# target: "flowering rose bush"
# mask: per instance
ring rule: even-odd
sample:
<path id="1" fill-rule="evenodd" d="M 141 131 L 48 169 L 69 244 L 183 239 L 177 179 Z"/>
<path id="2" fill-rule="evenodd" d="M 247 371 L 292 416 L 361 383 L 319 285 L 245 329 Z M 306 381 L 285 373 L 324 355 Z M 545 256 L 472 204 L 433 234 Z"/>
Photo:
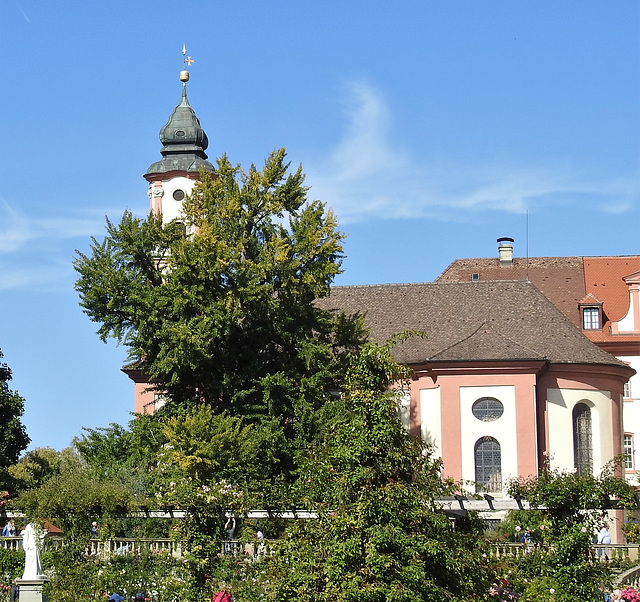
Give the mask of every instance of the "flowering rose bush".
<path id="1" fill-rule="evenodd" d="M 627 587 L 621 591 L 621 595 L 622 599 L 626 602 L 640 602 L 640 594 L 637 589 L 631 587 Z"/>

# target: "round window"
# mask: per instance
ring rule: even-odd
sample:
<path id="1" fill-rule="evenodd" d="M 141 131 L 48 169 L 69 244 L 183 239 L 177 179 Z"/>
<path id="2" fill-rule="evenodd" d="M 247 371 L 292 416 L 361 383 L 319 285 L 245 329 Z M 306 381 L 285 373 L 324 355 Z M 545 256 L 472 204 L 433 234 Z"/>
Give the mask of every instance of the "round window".
<path id="1" fill-rule="evenodd" d="M 176 189 L 173 193 L 173 199 L 177 201 L 181 201 L 185 198 L 185 194 L 183 190 L 179 189 Z"/>
<path id="2" fill-rule="evenodd" d="M 494 421 L 498 419 L 503 415 L 504 409 L 503 404 L 497 399 L 490 397 L 484 397 L 475 401 L 472 407 L 472 412 L 475 417 L 480 420 L 486 422 Z"/>

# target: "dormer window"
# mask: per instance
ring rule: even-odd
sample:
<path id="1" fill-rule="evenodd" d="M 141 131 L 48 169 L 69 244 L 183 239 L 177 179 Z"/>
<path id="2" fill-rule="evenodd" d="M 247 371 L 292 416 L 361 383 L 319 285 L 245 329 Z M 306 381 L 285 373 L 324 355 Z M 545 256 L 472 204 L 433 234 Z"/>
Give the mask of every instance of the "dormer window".
<path id="1" fill-rule="evenodd" d="M 584 330 L 601 330 L 600 309 L 601 308 L 592 306 L 590 307 L 584 307 L 582 310 L 582 322 Z"/>
<path id="2" fill-rule="evenodd" d="M 591 331 L 602 330 L 603 324 L 603 303 L 592 294 L 589 294 L 578 303 L 582 321 L 582 329 L 586 331 Z"/>

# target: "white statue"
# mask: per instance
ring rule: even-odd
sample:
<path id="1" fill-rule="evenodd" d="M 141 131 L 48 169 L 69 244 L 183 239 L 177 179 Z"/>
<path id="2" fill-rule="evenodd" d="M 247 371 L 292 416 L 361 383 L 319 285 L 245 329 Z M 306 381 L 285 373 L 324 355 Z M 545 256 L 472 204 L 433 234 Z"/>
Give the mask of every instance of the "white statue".
<path id="1" fill-rule="evenodd" d="M 36 580 L 45 578 L 40 561 L 39 550 L 40 538 L 33 524 L 29 523 L 25 528 L 22 534 L 23 540 L 23 548 L 25 552 L 25 566 L 22 580 Z"/>

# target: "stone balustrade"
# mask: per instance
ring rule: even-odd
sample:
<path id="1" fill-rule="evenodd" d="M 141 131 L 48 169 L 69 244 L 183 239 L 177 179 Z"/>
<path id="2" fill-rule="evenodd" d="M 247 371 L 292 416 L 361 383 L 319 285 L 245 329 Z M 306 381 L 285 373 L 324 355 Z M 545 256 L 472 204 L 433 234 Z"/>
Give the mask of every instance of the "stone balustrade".
<path id="1" fill-rule="evenodd" d="M 590 559 L 595 561 L 603 558 L 603 554 L 598 554 L 599 549 L 605 550 L 610 559 L 623 560 L 629 560 L 633 562 L 638 562 L 640 557 L 640 544 L 609 544 L 605 546 L 593 544 L 590 549 Z M 489 554 L 494 557 L 519 557 L 536 550 L 536 544 L 512 543 L 495 543 L 490 546 Z"/>

